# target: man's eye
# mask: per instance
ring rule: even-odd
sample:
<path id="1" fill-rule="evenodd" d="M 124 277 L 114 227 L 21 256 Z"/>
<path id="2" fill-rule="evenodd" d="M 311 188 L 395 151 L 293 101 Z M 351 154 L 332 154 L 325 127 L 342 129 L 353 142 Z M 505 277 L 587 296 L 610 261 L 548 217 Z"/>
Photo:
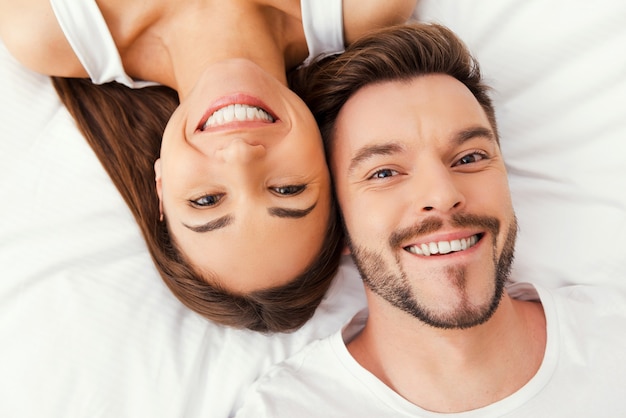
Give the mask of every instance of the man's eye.
<path id="1" fill-rule="evenodd" d="M 483 153 L 478 152 L 475 152 L 468 154 L 459 159 L 455 165 L 462 165 L 474 163 L 485 159 L 488 157 Z"/>
<path id="2" fill-rule="evenodd" d="M 206 195 L 199 198 L 190 200 L 191 205 L 195 206 L 196 207 L 208 207 L 216 205 L 223 198 L 223 194 L 218 194 L 216 195 Z"/>
<path id="3" fill-rule="evenodd" d="M 306 185 L 289 185 L 285 186 L 281 186 L 269 188 L 274 192 L 279 195 L 285 196 L 289 196 L 296 195 L 302 192 L 306 187 Z"/>
<path id="4" fill-rule="evenodd" d="M 380 169 L 373 173 L 369 178 L 372 179 L 380 179 L 394 176 L 398 174 L 399 173 L 395 170 L 389 169 Z"/>

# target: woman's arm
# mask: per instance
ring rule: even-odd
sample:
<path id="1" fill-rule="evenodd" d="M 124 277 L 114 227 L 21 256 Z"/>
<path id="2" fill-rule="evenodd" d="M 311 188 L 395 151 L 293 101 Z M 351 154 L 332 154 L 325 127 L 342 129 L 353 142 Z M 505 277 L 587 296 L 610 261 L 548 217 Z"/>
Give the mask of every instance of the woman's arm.
<path id="1" fill-rule="evenodd" d="M 357 38 L 366 32 L 375 28 L 396 24 L 403 23 L 410 17 L 416 6 L 418 0 L 343 0 L 344 32 L 345 43 L 350 44 Z"/>
<path id="2" fill-rule="evenodd" d="M 0 37 L 7 48 L 16 59 L 31 70 L 44 74 L 68 77 L 87 77 L 86 73 L 65 37 L 56 19 L 49 0 L 0 0 Z"/>

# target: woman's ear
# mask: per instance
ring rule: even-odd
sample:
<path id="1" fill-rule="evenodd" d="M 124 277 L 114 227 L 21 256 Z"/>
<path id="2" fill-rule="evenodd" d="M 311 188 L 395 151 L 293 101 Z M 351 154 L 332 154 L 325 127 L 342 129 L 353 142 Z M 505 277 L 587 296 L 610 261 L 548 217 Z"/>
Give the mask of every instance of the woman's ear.
<path id="1" fill-rule="evenodd" d="M 155 177 L 156 190 L 159 200 L 159 209 L 160 215 L 159 220 L 162 221 L 164 220 L 163 207 L 162 193 L 161 170 L 161 163 L 160 158 L 155 161 L 154 165 Z"/>
<path id="2" fill-rule="evenodd" d="M 344 255 L 350 255 L 351 253 L 350 247 L 349 247 L 347 243 L 344 242 L 343 247 L 341 254 Z"/>

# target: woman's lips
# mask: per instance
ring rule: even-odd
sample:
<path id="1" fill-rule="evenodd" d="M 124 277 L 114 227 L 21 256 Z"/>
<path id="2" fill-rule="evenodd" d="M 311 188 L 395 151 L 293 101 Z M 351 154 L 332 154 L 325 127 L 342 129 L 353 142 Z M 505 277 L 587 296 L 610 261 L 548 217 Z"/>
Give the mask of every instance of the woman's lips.
<path id="1" fill-rule="evenodd" d="M 244 94 L 236 94 L 223 97 L 212 103 L 203 116 L 198 125 L 197 129 L 203 131 L 209 129 L 218 129 L 226 127 L 244 125 L 249 127 L 266 125 L 276 122 L 278 119 L 272 110 L 259 99 L 255 97 Z"/>
<path id="2" fill-rule="evenodd" d="M 240 125 L 243 124 L 247 125 L 257 123 L 265 124 L 274 123 L 274 119 L 268 112 L 261 108 L 242 104 L 232 104 L 219 109 L 209 116 L 209 117 L 200 130 L 206 130 L 212 128 L 216 128 L 228 126 L 234 124 Z"/>

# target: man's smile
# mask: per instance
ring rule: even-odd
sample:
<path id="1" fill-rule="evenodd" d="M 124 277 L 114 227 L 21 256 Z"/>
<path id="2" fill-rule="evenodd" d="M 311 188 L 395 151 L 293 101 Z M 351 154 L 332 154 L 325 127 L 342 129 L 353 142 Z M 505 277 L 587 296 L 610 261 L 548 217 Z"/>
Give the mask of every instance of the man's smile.
<path id="1" fill-rule="evenodd" d="M 448 241 L 444 240 L 440 241 L 434 241 L 426 243 L 411 245 L 404 247 L 405 250 L 410 253 L 422 256 L 428 256 L 440 254 L 442 255 L 454 252 L 464 251 L 474 246 L 481 239 L 484 234 L 480 233 L 466 238 L 455 239 Z"/>

